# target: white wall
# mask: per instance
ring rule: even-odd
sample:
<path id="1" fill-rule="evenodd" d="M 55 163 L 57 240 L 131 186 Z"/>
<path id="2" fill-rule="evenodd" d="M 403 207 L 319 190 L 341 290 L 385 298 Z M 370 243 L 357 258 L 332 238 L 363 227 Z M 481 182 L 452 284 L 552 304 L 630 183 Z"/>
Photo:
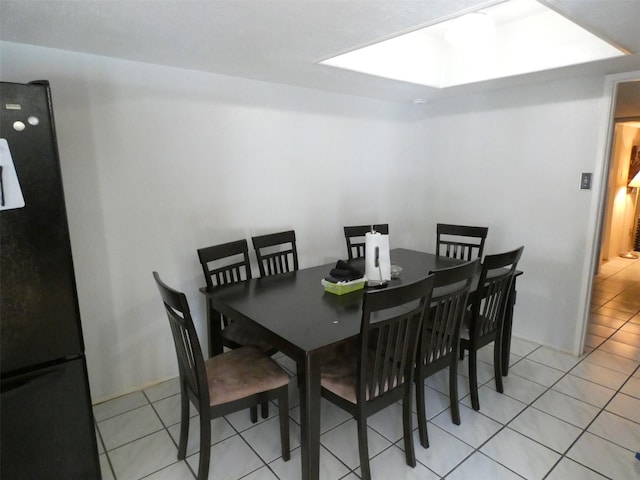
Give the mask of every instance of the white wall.
<path id="1" fill-rule="evenodd" d="M 96 401 L 178 373 L 170 335 L 151 272 L 157 269 L 166 282 L 187 293 L 204 341 L 204 299 L 197 289 L 204 284 L 196 253 L 197 248 L 252 235 L 292 228 L 297 231 L 301 267 L 333 261 L 346 256 L 342 226 L 349 223 L 388 222 L 400 232 L 405 216 L 405 190 L 388 187 L 390 177 L 404 184 L 402 164 L 412 156 L 410 124 L 406 123 L 406 106 L 244 80 L 40 48 L 3 43 L 0 68 L 2 81 L 25 82 L 45 78 L 51 85 L 92 393 Z"/>
<path id="2" fill-rule="evenodd" d="M 582 310 L 585 306 L 583 269 L 590 254 L 592 234 L 587 227 L 596 210 L 599 179 L 595 179 L 594 190 L 579 191 L 580 172 L 595 172 L 598 161 L 599 117 L 607 113 L 602 103 L 603 78 L 578 78 L 508 89 L 445 100 L 428 106 L 418 129 L 426 133 L 422 140 L 422 161 L 416 155 L 416 163 L 429 162 L 423 170 L 424 203 L 429 205 L 429 212 L 421 226 L 416 225 L 416 231 L 423 231 L 426 249 L 433 245 L 432 225 L 437 220 L 489 226 L 486 253 L 495 253 L 525 245 L 520 267 L 525 273 L 518 281 L 518 294 L 514 330 L 517 335 L 570 352 L 582 324 Z M 424 216 L 421 205 L 414 212 L 415 217 Z"/>
<path id="3" fill-rule="evenodd" d="M 592 191 L 578 191 L 579 172 L 597 170 L 597 151 L 604 79 L 578 78 L 445 100 L 421 106 L 406 106 L 315 91 L 40 48 L 1 43 L 0 79 L 21 82 L 44 78 L 51 81 L 93 399 L 98 400 L 177 373 L 169 333 L 150 272 L 156 268 L 167 282 L 187 292 L 204 338 L 203 300 L 197 290 L 203 283 L 195 251 L 198 247 L 280 229 L 297 229 L 302 267 L 327 262 L 345 256 L 341 226 L 348 223 L 390 222 L 392 246 L 434 249 L 436 221 L 488 225 L 488 253 L 525 245 L 516 315 L 515 334 L 570 351 L 582 321 L 585 258 L 589 255 L 599 180 Z"/>

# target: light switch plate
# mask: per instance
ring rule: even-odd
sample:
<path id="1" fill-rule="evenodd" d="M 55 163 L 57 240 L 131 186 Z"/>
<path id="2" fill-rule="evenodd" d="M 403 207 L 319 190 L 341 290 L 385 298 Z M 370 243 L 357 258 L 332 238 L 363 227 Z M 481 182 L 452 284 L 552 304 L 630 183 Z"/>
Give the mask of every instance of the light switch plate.
<path id="1" fill-rule="evenodd" d="M 583 190 L 591 190 L 592 173 L 587 172 L 583 172 L 581 175 L 580 185 L 580 189 Z"/>

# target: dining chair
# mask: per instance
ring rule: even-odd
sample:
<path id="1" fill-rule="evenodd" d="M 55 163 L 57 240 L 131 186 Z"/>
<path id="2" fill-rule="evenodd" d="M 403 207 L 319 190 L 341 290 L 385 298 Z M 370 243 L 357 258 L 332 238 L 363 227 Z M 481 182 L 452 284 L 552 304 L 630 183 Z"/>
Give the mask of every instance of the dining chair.
<path id="1" fill-rule="evenodd" d="M 437 236 L 436 255 L 443 256 L 469 261 L 475 258 L 482 258 L 485 242 L 488 232 L 488 227 L 468 226 L 437 223 Z"/>
<path id="2" fill-rule="evenodd" d="M 371 479 L 368 449 L 367 418 L 386 407 L 402 400 L 403 414 L 404 447 L 407 464 L 415 468 L 416 464 L 412 430 L 411 390 L 419 332 L 426 306 L 433 287 L 434 277 L 429 276 L 416 282 L 382 290 L 366 291 L 363 296 L 360 334 L 357 338 L 356 347 L 347 354 L 333 358 L 321 366 L 321 392 L 322 396 L 354 416 L 357 422 L 359 452 L 362 480 Z"/>
<path id="3" fill-rule="evenodd" d="M 211 289 L 221 286 L 248 280 L 252 278 L 252 274 L 248 252 L 248 245 L 245 239 L 234 241 L 198 249 L 197 253 L 203 272 L 207 288 Z M 211 316 L 216 318 L 209 318 L 209 351 L 211 356 L 221 353 L 224 347 L 231 349 L 247 346 L 253 346 L 270 356 L 276 353 L 277 349 L 263 339 L 260 334 L 246 324 L 232 321 L 225 316 L 216 312 L 209 304 L 208 311 Z M 250 415 L 252 423 L 257 423 L 257 413 L 256 408 L 251 408 Z M 268 403 L 263 403 L 262 408 L 262 418 L 268 418 Z M 220 329 L 217 335 L 218 328 L 212 328 L 211 322 L 219 322 Z"/>
<path id="4" fill-rule="evenodd" d="M 365 234 L 372 231 L 372 230 L 382 234 L 389 234 L 389 224 L 375 224 L 377 225 L 345 226 L 344 227 L 344 233 L 347 247 L 348 259 L 351 260 L 357 258 L 361 258 L 365 256 Z"/>
<path id="5" fill-rule="evenodd" d="M 449 396 L 452 419 L 455 425 L 460 425 L 457 380 L 458 354 L 460 330 L 467 310 L 469 292 L 474 278 L 481 262 L 477 259 L 460 265 L 433 271 L 434 281 L 434 288 L 424 319 L 418 350 L 415 375 L 419 437 L 423 448 L 429 448 L 428 441 L 424 381 L 430 376 L 449 367 Z"/>
<path id="6" fill-rule="evenodd" d="M 494 342 L 494 370 L 496 390 L 503 394 L 502 367 L 502 344 L 501 340 L 506 310 L 514 279 L 517 265 L 522 255 L 524 247 L 522 246 L 514 250 L 496 255 L 487 255 L 483 261 L 477 288 L 471 299 L 471 307 L 467 314 L 461 333 L 460 344 L 460 359 L 464 359 L 464 352 L 469 350 L 469 383 L 472 403 L 472 407 L 476 410 L 480 410 L 477 381 L 477 351 L 484 346 Z"/>
<path id="7" fill-rule="evenodd" d="M 257 259 L 260 273 L 262 277 L 299 270 L 295 231 L 291 230 L 281 232 L 251 237 Z"/>
<path id="8" fill-rule="evenodd" d="M 198 249 L 197 253 L 203 272 L 207 288 L 211 289 L 224 285 L 245 281 L 252 278 L 252 274 L 248 252 L 247 240 L 243 239 Z M 246 325 L 231 321 L 226 317 L 220 314 L 221 329 L 221 342 L 224 347 L 235 348 L 248 345 L 254 346 L 271 355 L 277 351 L 274 347 L 266 342 L 253 330 Z"/>
<path id="9" fill-rule="evenodd" d="M 279 410 L 281 451 L 283 460 L 288 461 L 290 457 L 288 403 L 288 393 L 289 375 L 273 360 L 255 347 L 241 347 L 204 360 L 185 294 L 168 287 L 161 279 L 156 271 L 152 273 L 157 284 L 170 325 L 178 362 L 181 402 L 181 413 L 180 436 L 178 448 L 178 460 L 185 460 L 189 428 L 189 418 L 190 403 L 194 405 L 200 416 L 200 450 L 197 480 L 205 480 L 208 476 L 210 461 L 211 437 L 211 420 L 250 407 L 273 400 L 277 400 Z"/>

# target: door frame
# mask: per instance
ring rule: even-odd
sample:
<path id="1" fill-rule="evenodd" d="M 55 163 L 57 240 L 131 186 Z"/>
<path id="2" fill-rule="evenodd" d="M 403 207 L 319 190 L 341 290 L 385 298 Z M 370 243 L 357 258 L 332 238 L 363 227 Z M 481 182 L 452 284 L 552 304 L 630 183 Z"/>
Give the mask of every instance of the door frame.
<path id="1" fill-rule="evenodd" d="M 582 355 L 590 316 L 590 308 L 594 274 L 599 263 L 602 230 L 608 192 L 608 182 L 611 163 L 612 143 L 615 125 L 615 111 L 618 86 L 621 83 L 640 80 L 640 70 L 606 76 L 601 106 L 603 113 L 600 120 L 596 161 L 593 178 L 594 192 L 587 228 L 587 232 L 590 236 L 586 246 L 586 253 L 583 266 L 583 278 L 579 296 L 584 300 L 578 316 L 573 351 L 574 355 Z"/>

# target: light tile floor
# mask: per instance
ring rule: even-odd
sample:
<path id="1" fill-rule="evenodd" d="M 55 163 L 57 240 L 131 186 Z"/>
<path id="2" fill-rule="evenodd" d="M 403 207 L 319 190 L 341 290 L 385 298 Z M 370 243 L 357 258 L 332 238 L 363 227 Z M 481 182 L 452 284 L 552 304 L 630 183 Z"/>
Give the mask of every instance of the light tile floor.
<path id="1" fill-rule="evenodd" d="M 459 379 L 461 426 L 452 424 L 448 407 L 447 371 L 430 378 L 426 383 L 430 449 L 423 449 L 414 434 L 418 464 L 414 470 L 404 463 L 400 404 L 379 413 L 369 420 L 369 445 L 373 478 L 383 480 L 543 479 L 551 480 L 594 479 L 640 479 L 640 461 L 633 458 L 640 445 L 640 262 L 618 258 L 605 264 L 595 279 L 591 315 L 584 355 L 579 358 L 521 339 L 513 338 L 510 374 L 505 379 L 505 394 L 496 393 L 493 381 L 491 347 L 483 348 L 479 370 L 481 411 L 471 410 L 466 363 L 461 363 Z M 179 387 L 176 379 L 94 406 L 101 462 L 104 480 L 193 480 L 198 459 L 197 416 L 192 419 L 187 462 L 176 460 L 179 429 Z M 280 456 L 277 410 L 272 406 L 270 418 L 251 425 L 247 410 L 213 421 L 210 480 L 296 480 L 300 478 L 299 404 L 294 380 L 291 384 L 291 460 L 285 463 Z M 356 480 L 360 477 L 355 421 L 341 410 L 326 402 L 322 403 L 321 476 L 323 480 Z M 277 360 L 294 375 L 295 364 L 282 355 Z"/>

